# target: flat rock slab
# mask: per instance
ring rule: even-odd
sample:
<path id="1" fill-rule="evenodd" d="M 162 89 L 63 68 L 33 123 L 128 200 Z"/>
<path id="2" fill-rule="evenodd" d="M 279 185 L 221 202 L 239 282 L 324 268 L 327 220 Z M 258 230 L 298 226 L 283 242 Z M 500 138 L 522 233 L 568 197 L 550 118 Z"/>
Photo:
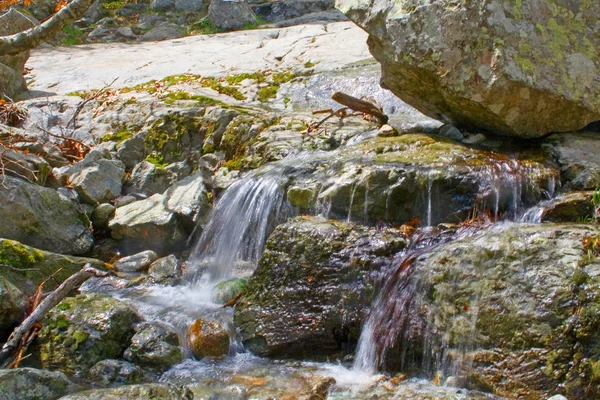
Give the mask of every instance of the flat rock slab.
<path id="1" fill-rule="evenodd" d="M 118 43 L 86 45 L 33 50 L 27 68 L 32 68 L 33 80 L 28 87 L 32 90 L 64 94 L 79 90 L 97 89 L 118 78 L 113 88 L 133 86 L 154 79 L 161 79 L 167 76 L 188 73 L 210 76 L 218 76 L 269 69 L 304 68 L 306 61 L 313 63 L 316 72 L 334 70 L 359 61 L 372 58 L 366 44 L 367 34 L 351 22 L 346 21 L 324 25 L 318 24 L 293 26 L 288 28 L 252 30 L 212 35 L 193 36 L 160 42 L 129 44 Z"/>

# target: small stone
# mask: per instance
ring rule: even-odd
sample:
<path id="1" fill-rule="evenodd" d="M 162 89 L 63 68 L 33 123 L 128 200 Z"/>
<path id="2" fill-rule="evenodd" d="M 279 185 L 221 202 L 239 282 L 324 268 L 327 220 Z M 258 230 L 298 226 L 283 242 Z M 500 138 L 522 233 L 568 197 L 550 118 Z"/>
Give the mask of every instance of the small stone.
<path id="1" fill-rule="evenodd" d="M 462 140 L 463 143 L 468 144 L 479 144 L 483 142 L 487 139 L 485 135 L 484 135 L 480 133 L 479 134 L 475 134 L 467 137 Z"/>
<path id="2" fill-rule="evenodd" d="M 138 327 L 137 332 L 131 340 L 131 346 L 124 352 L 124 358 L 141 366 L 160 370 L 164 370 L 173 365 L 183 360 L 184 356 L 179 343 L 179 339 L 176 331 L 168 325 L 156 322 L 145 323 Z"/>
<path id="3" fill-rule="evenodd" d="M 165 24 L 157 26 L 153 28 L 142 36 L 141 41 L 158 41 L 170 39 L 174 39 L 179 38 L 185 36 L 185 31 L 178 25 L 170 23 L 165 23 Z"/>
<path id="4" fill-rule="evenodd" d="M 388 124 L 383 124 L 380 128 L 378 132 L 378 136 L 383 137 L 387 137 L 398 136 L 398 133 L 395 128 Z"/>
<path id="5" fill-rule="evenodd" d="M 126 195 L 124 196 L 118 197 L 114 202 L 116 208 L 122 207 L 132 203 L 138 200 L 139 199 L 132 195 Z"/>
<path id="6" fill-rule="evenodd" d="M 190 349 L 196 357 L 200 359 L 206 357 L 221 357 L 226 355 L 229 351 L 229 334 L 219 323 L 201 318 L 192 323 L 187 331 L 187 342 Z"/>
<path id="7" fill-rule="evenodd" d="M 95 229 L 99 229 L 102 228 L 107 227 L 108 222 L 113 215 L 115 211 L 115 207 L 108 203 L 104 203 L 97 206 L 94 210 L 92 214 L 92 222 Z"/>
<path id="8" fill-rule="evenodd" d="M 132 363 L 122 360 L 108 359 L 100 361 L 91 368 L 88 375 L 89 379 L 102 385 L 106 386 L 114 384 L 134 384 L 143 382 L 145 375 L 142 369 Z"/>
<path id="9" fill-rule="evenodd" d="M 203 5 L 203 1 L 201 0 L 175 0 L 175 9 L 178 11 L 199 11 L 201 10 Z"/>
<path id="10" fill-rule="evenodd" d="M 150 3 L 150 9 L 154 11 L 167 11 L 171 10 L 174 6 L 174 1 L 172 0 L 152 0 Z"/>
<path id="11" fill-rule="evenodd" d="M 114 263 L 113 266 L 114 269 L 119 272 L 138 272 L 146 270 L 150 264 L 158 258 L 157 254 L 154 251 L 148 250 L 130 256 L 124 257 Z"/>
<path id="12" fill-rule="evenodd" d="M 151 264 L 148 270 L 148 275 L 153 279 L 155 283 L 164 284 L 175 284 L 177 280 L 181 277 L 181 267 L 178 259 L 173 255 L 169 255 L 169 256 L 158 259 Z"/>
<path id="13" fill-rule="evenodd" d="M 445 125 L 439 130 L 440 135 L 445 136 L 449 138 L 454 140 L 459 141 L 463 140 L 463 135 L 455 126 L 451 125 Z"/>
<path id="14" fill-rule="evenodd" d="M 567 397 L 564 396 L 559 394 L 557 394 L 548 398 L 547 400 L 568 400 Z"/>
<path id="15" fill-rule="evenodd" d="M 116 30 L 115 35 L 126 39 L 133 40 L 137 37 L 131 28 L 132 27 L 121 27 Z"/>

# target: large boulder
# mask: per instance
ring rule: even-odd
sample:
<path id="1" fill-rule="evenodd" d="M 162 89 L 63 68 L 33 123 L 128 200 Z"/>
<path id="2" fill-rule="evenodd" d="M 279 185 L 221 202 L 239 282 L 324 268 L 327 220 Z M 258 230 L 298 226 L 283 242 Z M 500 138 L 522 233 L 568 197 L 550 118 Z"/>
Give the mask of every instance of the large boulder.
<path id="1" fill-rule="evenodd" d="M 142 324 L 137 330 L 137 333 L 132 337 L 130 347 L 124 352 L 124 358 L 140 366 L 157 370 L 165 370 L 171 366 L 183 360 L 184 356 L 182 348 L 180 347 L 179 338 L 176 331 L 171 326 L 156 322 Z"/>
<path id="2" fill-rule="evenodd" d="M 29 51 L 25 51 L 14 55 L 0 55 L 0 95 L 4 95 L 12 98 L 27 89 L 26 83 L 23 74 L 24 67 L 26 62 L 29 57 Z M 36 26 L 39 22 L 11 7 L 6 13 L 0 16 L 0 36 L 12 35 Z"/>
<path id="3" fill-rule="evenodd" d="M 245 347 L 258 355 L 281 357 L 321 357 L 352 349 L 346 345 L 357 342 L 365 312 L 372 302 L 379 272 L 389 264 L 391 256 L 405 247 L 406 241 L 400 232 L 394 229 L 382 230 L 313 217 L 299 217 L 276 228 L 267 243 L 265 252 L 256 270 L 246 286 L 244 294 L 236 305 L 234 319 Z"/>
<path id="4" fill-rule="evenodd" d="M 599 358 L 600 354 L 600 264 L 597 247 L 584 248 L 585 239 L 598 237 L 600 231 L 596 226 L 545 224 L 539 225 L 507 224 L 493 227 L 478 234 L 449 243 L 417 258 L 406 281 L 395 286 L 375 308 L 381 319 L 372 320 L 372 326 L 390 326 L 386 321 L 395 320 L 395 326 L 404 326 L 394 345 L 385 345 L 380 341 L 390 335 L 378 329 L 374 335 L 379 349 L 388 348 L 383 358 L 389 368 L 414 367 L 419 371 L 430 368 L 429 373 L 458 375 L 475 385 L 508 397 L 544 399 L 555 393 L 562 393 L 572 400 L 598 398 L 600 394 Z M 397 320 L 391 310 L 403 310 Z"/>
<path id="5" fill-rule="evenodd" d="M 55 400 L 67 394 L 79 391 L 82 388 L 71 382 L 63 373 L 59 372 L 30 368 L 20 368 L 16 369 L 4 369 L 0 370 L 0 400 Z"/>
<path id="6" fill-rule="evenodd" d="M 68 374 L 76 374 L 85 377 L 90 368 L 100 361 L 106 359 L 116 359 L 122 357 L 134 332 L 134 325 L 139 319 L 135 310 L 126 303 L 107 296 L 94 294 L 66 298 L 47 314 L 39 335 L 40 353 L 43 366 L 55 370 L 59 370 Z"/>
<path id="7" fill-rule="evenodd" d="M 87 216 L 79 209 L 76 203 L 60 194 L 56 190 L 29 183 L 22 180 L 6 176 L 3 181 L 4 186 L 0 192 L 0 237 L 17 240 L 35 247 L 60 253 L 65 253 L 79 255 L 87 252 L 93 247 L 93 237 Z"/>
<path id="8" fill-rule="evenodd" d="M 37 288 L 42 282 L 46 281 L 44 290 L 52 290 L 73 274 L 77 272 L 87 263 L 102 270 L 105 266 L 102 261 L 96 259 L 64 255 L 37 249 L 13 240 L 0 239 L 0 279 L 5 278 L 16 286 L 28 296 L 33 296 Z"/>
<path id="9" fill-rule="evenodd" d="M 426 2 L 415 0 L 394 1 L 390 0 L 337 0 L 336 7 L 369 33 L 368 43 L 372 54 L 382 65 L 382 85 L 428 116 L 470 129 L 484 129 L 498 134 L 531 138 L 543 136 L 548 133 L 577 130 L 600 118 L 600 82 L 597 78 L 600 68 L 598 29 L 600 25 L 600 3 L 595 1 L 571 1 L 540 0 L 525 2 L 521 0 L 479 0 L 460 2 L 449 0 Z"/>
<path id="10" fill-rule="evenodd" d="M 229 0 L 211 0 L 208 10 L 208 18 L 211 24 L 216 28 L 228 31 L 236 30 L 249 25 L 256 25 L 257 23 L 256 17 L 245 0 L 237 0 L 233 1 Z"/>

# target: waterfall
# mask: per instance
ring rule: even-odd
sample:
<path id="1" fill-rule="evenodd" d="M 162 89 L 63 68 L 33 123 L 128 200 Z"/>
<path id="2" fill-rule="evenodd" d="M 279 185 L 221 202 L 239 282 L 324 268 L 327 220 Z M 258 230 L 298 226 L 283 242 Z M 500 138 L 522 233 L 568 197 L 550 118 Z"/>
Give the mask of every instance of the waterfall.
<path id="1" fill-rule="evenodd" d="M 196 282 L 205 273 L 209 281 L 215 282 L 230 277 L 237 265 L 244 262 L 255 265 L 262 254 L 265 242 L 274 227 L 292 214 L 291 207 L 286 203 L 283 179 L 284 169 L 271 168 L 261 173 L 252 173 L 232 185 L 224 193 L 215 206 L 210 220 L 204 229 L 190 256 L 191 264 Z"/>

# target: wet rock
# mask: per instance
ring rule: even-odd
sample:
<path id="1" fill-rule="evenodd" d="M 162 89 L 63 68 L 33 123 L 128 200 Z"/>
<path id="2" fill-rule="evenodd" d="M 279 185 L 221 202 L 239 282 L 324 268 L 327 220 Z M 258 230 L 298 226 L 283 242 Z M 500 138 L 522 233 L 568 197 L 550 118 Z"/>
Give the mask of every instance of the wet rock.
<path id="1" fill-rule="evenodd" d="M 545 148 L 550 155 L 555 158 L 560 167 L 561 173 L 561 180 L 565 186 L 573 190 L 593 190 L 600 185 L 600 161 L 597 156 L 600 149 L 600 134 L 596 132 L 585 132 L 583 133 L 572 133 L 552 135 L 545 139 Z"/>
<path id="2" fill-rule="evenodd" d="M 398 132 L 390 125 L 386 124 L 379 128 L 378 135 L 378 136 L 383 137 L 385 137 L 398 136 Z"/>
<path id="3" fill-rule="evenodd" d="M 148 275 L 152 278 L 155 283 L 161 284 L 174 285 L 180 279 L 182 272 L 179 261 L 176 256 L 170 254 L 169 256 L 158 259 L 151 264 L 148 270 Z"/>
<path id="4" fill-rule="evenodd" d="M 142 367 L 159 370 L 165 370 L 171 366 L 183 360 L 184 356 L 179 342 L 179 338 L 176 331 L 168 325 L 156 322 L 142 324 L 137 330 L 136 334 L 132 337 L 130 347 L 125 351 L 124 358 Z"/>
<path id="5" fill-rule="evenodd" d="M 270 22 L 277 22 L 300 17 L 306 14 L 315 13 L 333 8 L 336 0 L 305 0 L 265 1 L 255 0 L 250 2 L 252 9 L 256 15 Z"/>
<path id="6" fill-rule="evenodd" d="M 236 30 L 248 25 L 256 25 L 257 23 L 256 17 L 248 5 L 245 0 L 233 2 L 224 0 L 211 0 L 208 11 L 208 19 L 214 27 L 228 31 Z"/>
<path id="7" fill-rule="evenodd" d="M 206 357 L 221 357 L 226 355 L 229 351 L 229 333 L 217 322 L 201 318 L 188 327 L 186 337 L 188 346 L 195 356 L 200 359 Z"/>
<path id="8" fill-rule="evenodd" d="M 26 317 L 29 307 L 29 299 L 15 286 L 12 283 L 2 276 L 0 271 L 0 310 L 2 311 L 0 315 L 0 342 L 3 342 L 10 334 L 15 327 Z"/>
<path id="9" fill-rule="evenodd" d="M 121 241 L 124 254 L 132 254 L 139 251 L 150 249 L 159 254 L 180 249 L 185 243 L 187 235 L 181 226 L 175 213 L 166 208 L 165 199 L 162 195 L 156 194 L 147 199 L 134 202 L 116 209 L 115 216 L 108 224 L 113 238 Z"/>
<path id="10" fill-rule="evenodd" d="M 382 65 L 382 84 L 403 100 L 427 115 L 459 127 L 484 129 L 497 134 L 522 137 L 540 137 L 551 132 L 563 132 L 581 129 L 592 121 L 600 120 L 600 82 L 596 81 L 600 59 L 596 50 L 600 45 L 600 39 L 594 34 L 600 12 L 600 3 L 590 1 L 584 4 L 558 3 L 551 0 L 540 0 L 535 5 L 495 0 L 481 0 L 458 3 L 452 0 L 445 0 L 427 3 L 382 1 L 375 7 L 368 1 L 337 0 L 336 7 L 370 34 L 368 42 L 371 53 Z"/>
<path id="11" fill-rule="evenodd" d="M 81 269 L 87 263 L 91 263 L 95 268 L 104 269 L 104 263 L 96 259 L 71 256 L 48 252 L 28 246 L 16 241 L 5 239 L 0 239 L 0 271 L 0 275 L 10 281 L 28 296 L 33 296 L 39 284 L 48 279 L 45 288 L 47 289 L 56 287 L 70 276 Z"/>
<path id="12" fill-rule="evenodd" d="M 91 380 L 104 386 L 115 385 L 134 384 L 143 382 L 146 378 L 143 370 L 137 366 L 129 362 L 121 360 L 108 359 L 97 362 L 90 370 L 88 377 Z"/>
<path id="13" fill-rule="evenodd" d="M 485 135 L 478 133 L 480 134 L 477 134 L 471 135 L 463 139 L 463 143 L 467 144 L 471 144 L 474 145 L 479 144 L 483 142 L 487 139 Z"/>
<path id="14" fill-rule="evenodd" d="M 546 224 L 538 225 L 509 224 L 490 228 L 478 234 L 446 244 L 418 258 L 412 268 L 411 282 L 402 286 L 420 288 L 405 295 L 409 301 L 397 306 L 404 310 L 407 317 L 404 334 L 386 355 L 387 367 L 398 366 L 405 360 L 413 360 L 412 366 L 420 369 L 420 362 L 425 362 L 440 354 L 450 362 L 449 370 L 467 377 L 479 387 L 485 387 L 502 396 L 519 396 L 544 399 L 559 390 L 572 399 L 596 398 L 600 394 L 595 368 L 599 354 L 600 335 L 596 327 L 600 322 L 600 315 L 597 311 L 600 297 L 600 260 L 583 249 L 583 240 L 600 235 L 600 230 L 595 226 Z M 392 301 L 398 297 L 390 295 Z"/>
<path id="15" fill-rule="evenodd" d="M 72 201 L 63 197 L 55 190 L 28 183 L 22 180 L 6 176 L 3 181 L 4 187 L 0 192 L 0 218 L 3 222 L 0 226 L 0 237 L 17 240 L 32 246 L 61 253 L 66 253 L 78 255 L 88 252 L 93 244 L 93 236 L 88 226 L 89 222 L 87 218 Z"/>
<path id="16" fill-rule="evenodd" d="M 557 197 L 547 202 L 544 202 L 541 208 L 542 215 L 540 217 L 540 222 L 578 222 L 588 220 L 592 220 L 596 215 L 595 207 L 592 201 L 592 196 L 594 192 L 571 192 Z"/>
<path id="17" fill-rule="evenodd" d="M 234 278 L 232 279 L 226 280 L 219 283 L 214 287 L 213 301 L 220 304 L 224 304 L 233 299 L 245 289 L 248 280 L 241 278 Z"/>
<path id="18" fill-rule="evenodd" d="M 115 208 L 112 204 L 104 203 L 97 206 L 94 210 L 92 214 L 92 222 L 95 229 L 105 228 L 108 224 L 108 221 L 114 216 Z"/>
<path id="19" fill-rule="evenodd" d="M 113 262 L 113 267 L 116 271 L 123 272 L 138 272 L 142 271 L 147 270 L 150 264 L 155 261 L 158 257 L 156 253 L 150 250 L 148 250 L 130 256 L 124 257 L 114 263 Z"/>
<path id="20" fill-rule="evenodd" d="M 161 194 L 171 186 L 175 179 L 175 174 L 171 173 L 163 168 L 159 168 L 150 162 L 144 161 L 136 165 L 125 185 L 125 193 L 143 193 L 149 195 L 158 193 Z"/>
<path id="21" fill-rule="evenodd" d="M 143 160 L 145 156 L 145 150 L 144 139 L 141 135 L 137 135 L 133 137 L 128 139 L 127 139 L 120 143 L 117 147 L 117 158 L 125 164 L 126 168 L 131 169 Z"/>
<path id="22" fill-rule="evenodd" d="M 206 215 L 210 208 L 209 201 L 209 195 L 204 183 L 205 181 L 204 173 L 199 171 L 183 179 L 168 189 L 164 194 L 166 208 L 171 212 L 175 213 L 184 226 L 190 231 L 193 230 L 200 218 Z"/>
<path id="23" fill-rule="evenodd" d="M 185 31 L 178 25 L 170 23 L 164 23 L 153 28 L 149 31 L 144 34 L 141 39 L 143 41 L 158 41 L 170 39 L 174 39 L 179 38 L 185 36 Z"/>
<path id="24" fill-rule="evenodd" d="M 444 125 L 440 130 L 440 134 L 449 138 L 458 141 L 462 141 L 463 137 L 462 133 L 455 127 L 451 125 Z"/>
<path id="25" fill-rule="evenodd" d="M 299 217 L 277 227 L 267 242 L 265 251 L 241 298 L 235 306 L 234 320 L 246 348 L 257 355 L 279 357 L 321 357 L 345 350 L 350 351 L 348 347 L 357 341 L 365 313 L 373 299 L 378 272 L 390 262 L 389 257 L 402 249 L 406 243 L 400 232 L 392 229 L 379 230 L 351 224 L 311 217 Z"/>
<path id="26" fill-rule="evenodd" d="M 201 11 L 203 6 L 203 0 L 175 0 L 175 9 L 178 11 Z"/>
<path id="27" fill-rule="evenodd" d="M 119 242 L 111 238 L 104 238 L 97 241 L 91 254 L 91 256 L 95 258 L 103 261 L 109 263 L 113 261 L 118 258 L 119 253 L 120 249 Z"/>
<path id="28" fill-rule="evenodd" d="M 65 395 L 79 391 L 81 388 L 72 382 L 61 372 L 30 368 L 19 368 L 15 369 L 0 369 L 0 400 L 55 400 Z"/>
<path id="29" fill-rule="evenodd" d="M 40 353 L 43 367 L 71 374 L 85 376 L 91 367 L 101 360 L 121 358 L 131 338 L 134 334 L 134 325 L 139 318 L 135 310 L 126 303 L 113 298 L 98 294 L 89 294 L 67 298 L 48 313 L 45 319 L 39 335 Z"/>
<path id="30" fill-rule="evenodd" d="M 104 400 L 108 399 L 131 400 L 145 399 L 152 400 L 193 400 L 193 393 L 186 388 L 180 388 L 171 384 L 165 384 L 153 383 L 149 384 L 128 385 L 110 389 L 94 389 L 63 397 L 61 400 Z"/>

